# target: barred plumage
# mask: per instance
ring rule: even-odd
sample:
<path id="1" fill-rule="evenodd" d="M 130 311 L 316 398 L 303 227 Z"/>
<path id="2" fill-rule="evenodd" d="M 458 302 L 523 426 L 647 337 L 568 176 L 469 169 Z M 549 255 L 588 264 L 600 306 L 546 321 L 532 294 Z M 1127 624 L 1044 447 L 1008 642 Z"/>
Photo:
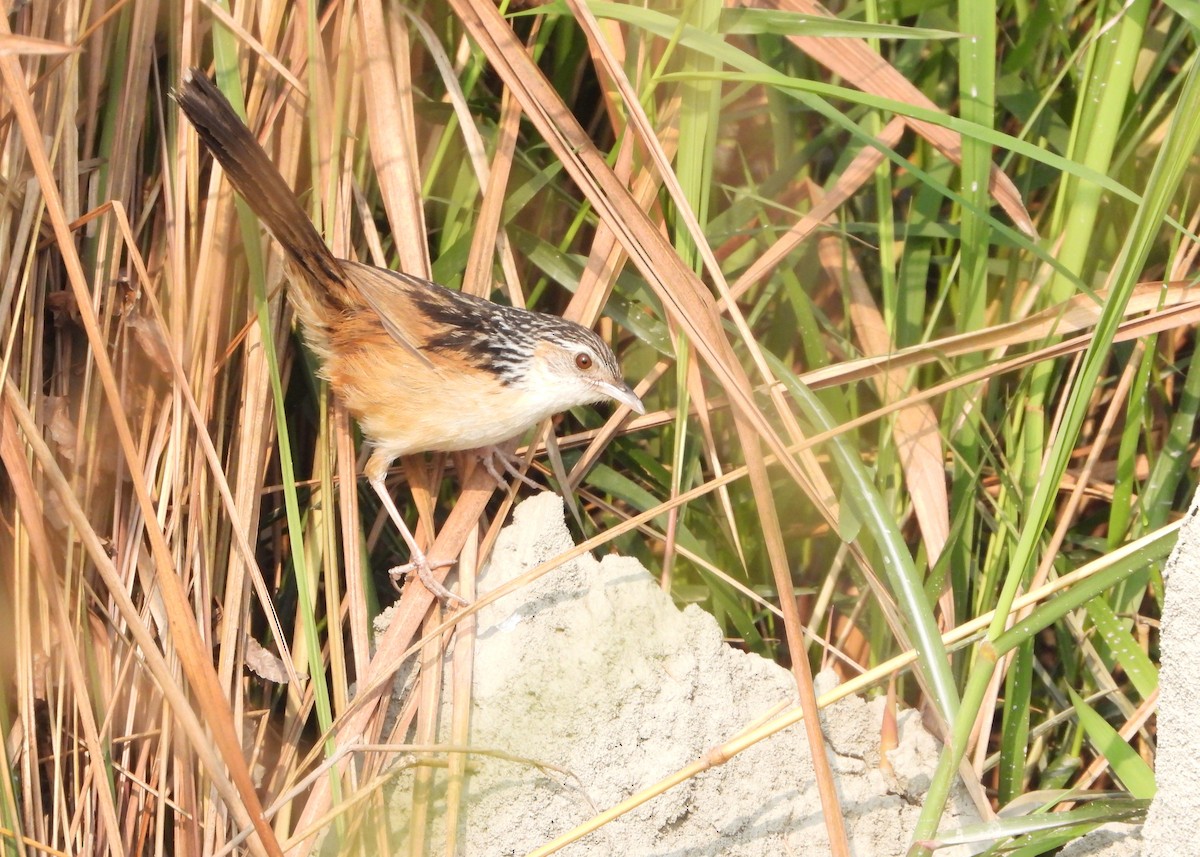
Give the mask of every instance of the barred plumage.
<path id="1" fill-rule="evenodd" d="M 521 381 L 539 341 L 551 341 L 565 348 L 580 346 L 588 348 L 614 376 L 619 376 L 619 368 L 610 348 L 592 331 L 575 323 L 548 314 L 497 304 L 469 294 L 453 293 L 453 297 L 424 295 L 416 296 L 414 302 L 430 321 L 442 328 L 430 335 L 421 349 L 448 355 L 457 355 L 475 368 L 495 373 L 506 386 Z"/>

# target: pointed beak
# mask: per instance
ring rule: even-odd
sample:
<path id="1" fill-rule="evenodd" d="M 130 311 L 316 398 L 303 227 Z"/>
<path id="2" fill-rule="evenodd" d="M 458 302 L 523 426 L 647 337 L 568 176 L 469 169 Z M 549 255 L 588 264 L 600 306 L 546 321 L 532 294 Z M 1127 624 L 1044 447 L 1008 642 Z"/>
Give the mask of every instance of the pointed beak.
<path id="1" fill-rule="evenodd" d="M 618 402 L 627 406 L 639 415 L 645 414 L 645 408 L 642 402 L 629 385 L 621 380 L 616 382 L 601 382 L 600 387 L 607 396 Z"/>

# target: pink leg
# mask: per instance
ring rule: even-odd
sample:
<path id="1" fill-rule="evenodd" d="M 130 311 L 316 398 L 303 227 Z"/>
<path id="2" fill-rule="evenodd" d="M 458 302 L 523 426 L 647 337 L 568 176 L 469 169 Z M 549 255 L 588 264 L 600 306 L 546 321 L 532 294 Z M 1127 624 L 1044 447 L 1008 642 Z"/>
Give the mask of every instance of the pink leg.
<path id="1" fill-rule="evenodd" d="M 389 516 L 410 549 L 411 561 L 407 564 L 393 568 L 389 573 L 395 578 L 415 569 L 423 585 L 438 598 L 447 603 L 456 602 L 466 607 L 470 602 L 449 590 L 433 576 L 432 569 L 450 566 L 455 562 L 451 560 L 444 560 L 431 564 L 425 554 L 418 546 L 415 539 L 404 522 L 386 488 L 384 477 L 388 463 L 373 455 L 368 463 L 366 470 L 369 483 L 375 491 Z"/>

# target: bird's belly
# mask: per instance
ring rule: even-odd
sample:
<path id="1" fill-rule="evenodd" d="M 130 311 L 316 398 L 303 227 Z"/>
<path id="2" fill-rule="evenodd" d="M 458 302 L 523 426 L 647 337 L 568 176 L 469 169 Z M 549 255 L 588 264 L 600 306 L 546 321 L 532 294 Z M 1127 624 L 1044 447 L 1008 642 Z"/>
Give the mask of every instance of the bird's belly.
<path id="1" fill-rule="evenodd" d="M 477 373 L 446 373 L 432 378 L 429 373 L 411 372 L 407 378 L 393 377 L 388 384 L 333 383 L 334 388 L 373 445 L 398 456 L 428 451 L 457 451 L 490 446 L 512 439 L 549 414 L 531 413 L 521 406 L 521 394 Z"/>

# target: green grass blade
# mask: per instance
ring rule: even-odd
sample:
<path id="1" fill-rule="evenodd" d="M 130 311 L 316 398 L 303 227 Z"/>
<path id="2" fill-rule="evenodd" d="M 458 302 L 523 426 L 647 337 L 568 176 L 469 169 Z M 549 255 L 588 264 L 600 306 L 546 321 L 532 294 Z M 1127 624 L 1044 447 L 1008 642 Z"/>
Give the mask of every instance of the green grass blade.
<path id="1" fill-rule="evenodd" d="M 1115 774 L 1134 797 L 1147 800 L 1152 799 L 1156 792 L 1154 773 L 1150 767 L 1108 723 L 1069 686 L 1068 691 L 1082 726 L 1091 742 L 1110 764 Z"/>

